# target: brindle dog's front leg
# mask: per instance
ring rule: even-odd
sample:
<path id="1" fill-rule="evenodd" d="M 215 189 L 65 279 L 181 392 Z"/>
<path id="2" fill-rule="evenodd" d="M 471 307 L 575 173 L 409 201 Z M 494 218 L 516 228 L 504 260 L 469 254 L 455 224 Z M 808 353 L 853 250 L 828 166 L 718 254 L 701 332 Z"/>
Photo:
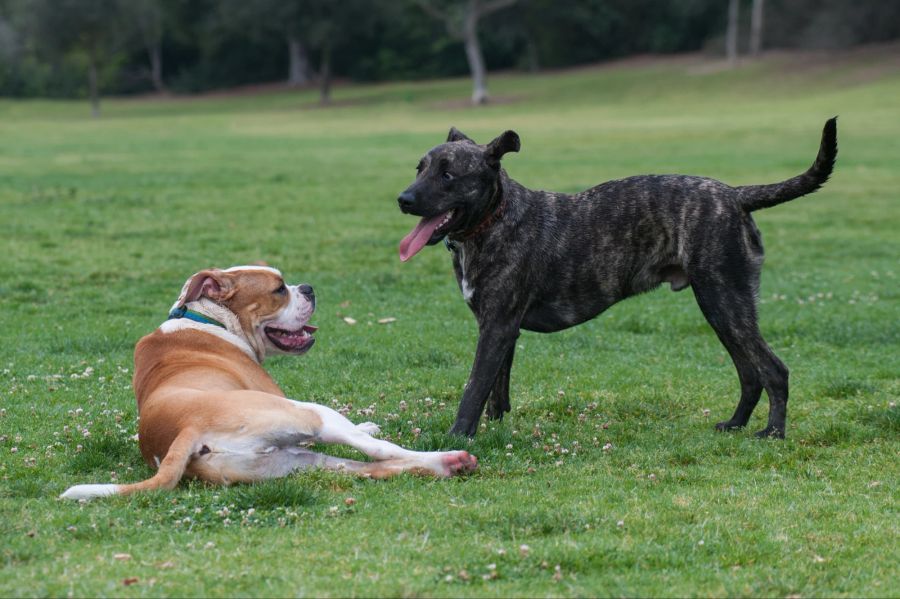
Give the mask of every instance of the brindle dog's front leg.
<path id="1" fill-rule="evenodd" d="M 512 350 L 519 335 L 518 320 L 511 322 L 488 322 L 481 326 L 480 334 L 473 367 L 461 401 L 456 420 L 450 431 L 451 434 L 465 435 L 471 437 L 475 435 L 479 421 L 489 394 L 494 386 L 500 372 L 507 360 L 511 362 Z M 508 380 L 506 384 L 508 390 Z"/>
<path id="2" fill-rule="evenodd" d="M 492 388 L 487 404 L 487 417 L 493 420 L 497 419 L 502 420 L 504 413 L 511 411 L 509 392 L 509 387 L 511 371 L 515 349 L 515 343 L 508 351 L 504 362 Z"/>

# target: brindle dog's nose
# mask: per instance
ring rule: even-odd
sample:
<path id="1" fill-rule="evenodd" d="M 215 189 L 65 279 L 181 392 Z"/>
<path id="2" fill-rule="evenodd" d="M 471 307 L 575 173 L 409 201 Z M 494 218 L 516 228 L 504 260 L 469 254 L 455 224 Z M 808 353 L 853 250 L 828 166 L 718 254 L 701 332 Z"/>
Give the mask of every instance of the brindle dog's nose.
<path id="1" fill-rule="evenodd" d="M 398 202 L 399 206 L 403 211 L 407 211 L 412 208 L 415 199 L 413 194 L 408 191 L 403 191 L 398 198 Z"/>
<path id="2" fill-rule="evenodd" d="M 298 291 L 309 301 L 313 304 L 313 307 L 315 307 L 315 296 L 313 287 L 307 284 L 302 284 L 298 286 Z"/>

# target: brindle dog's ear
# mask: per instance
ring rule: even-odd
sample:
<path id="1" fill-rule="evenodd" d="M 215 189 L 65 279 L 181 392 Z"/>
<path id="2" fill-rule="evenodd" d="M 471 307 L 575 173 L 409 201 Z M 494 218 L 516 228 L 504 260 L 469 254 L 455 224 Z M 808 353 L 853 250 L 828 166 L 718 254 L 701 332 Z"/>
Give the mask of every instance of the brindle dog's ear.
<path id="1" fill-rule="evenodd" d="M 485 152 L 485 159 L 491 167 L 498 168 L 502 157 L 508 152 L 518 152 L 520 148 L 520 139 L 517 133 L 509 129 L 487 144 Z"/>
<path id="2" fill-rule="evenodd" d="M 215 301 L 221 301 L 230 298 L 234 292 L 230 277 L 228 274 L 218 269 L 208 269 L 195 274 L 185 283 L 177 302 L 178 308 L 190 302 L 196 301 L 203 297 L 207 297 Z"/>
<path id="3" fill-rule="evenodd" d="M 451 127 L 446 141 L 449 142 L 463 141 L 467 141 L 475 143 L 472 139 L 454 127 Z"/>

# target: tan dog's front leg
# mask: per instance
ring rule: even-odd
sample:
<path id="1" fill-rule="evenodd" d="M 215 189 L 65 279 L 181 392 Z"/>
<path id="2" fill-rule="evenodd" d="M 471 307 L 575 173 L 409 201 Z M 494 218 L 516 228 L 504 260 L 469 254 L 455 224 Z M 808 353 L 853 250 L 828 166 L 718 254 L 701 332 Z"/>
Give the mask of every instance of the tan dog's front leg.
<path id="1" fill-rule="evenodd" d="M 477 468 L 477 459 L 466 451 L 428 452 L 419 452 L 406 449 L 392 443 L 375 438 L 363 429 L 363 425 L 356 425 L 339 413 L 325 406 L 311 403 L 294 402 L 295 407 L 315 412 L 321 420 L 322 425 L 316 436 L 317 440 L 326 443 L 348 445 L 375 459 L 381 467 L 389 469 L 391 474 L 405 471 L 425 472 L 442 477 L 448 477 Z"/>

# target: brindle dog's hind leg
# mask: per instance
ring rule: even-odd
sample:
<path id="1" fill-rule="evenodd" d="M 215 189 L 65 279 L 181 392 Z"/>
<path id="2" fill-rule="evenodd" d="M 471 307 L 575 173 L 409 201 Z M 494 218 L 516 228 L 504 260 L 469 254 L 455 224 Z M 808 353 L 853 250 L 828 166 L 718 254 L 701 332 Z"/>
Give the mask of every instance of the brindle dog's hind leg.
<path id="1" fill-rule="evenodd" d="M 515 344 L 509 350 L 507 354 L 506 359 L 497 377 L 491 392 L 487 405 L 487 416 L 491 419 L 498 419 L 502 420 L 504 413 L 511 411 L 509 392 L 510 375 L 514 357 Z"/>
<path id="2" fill-rule="evenodd" d="M 704 315 L 731 356 L 739 375 L 742 391 L 740 400 L 731 419 L 716 425 L 717 430 L 730 430 L 740 428 L 747 424 L 764 387 L 769 397 L 770 409 L 767 427 L 756 434 L 761 437 L 769 436 L 783 438 L 785 433 L 786 408 L 788 397 L 788 370 L 765 342 L 759 330 L 755 301 L 755 280 L 750 280 L 758 276 L 758 270 L 748 266 L 750 277 L 741 280 L 731 276 L 726 283 L 721 278 L 691 274 L 691 283 L 698 303 Z"/>

